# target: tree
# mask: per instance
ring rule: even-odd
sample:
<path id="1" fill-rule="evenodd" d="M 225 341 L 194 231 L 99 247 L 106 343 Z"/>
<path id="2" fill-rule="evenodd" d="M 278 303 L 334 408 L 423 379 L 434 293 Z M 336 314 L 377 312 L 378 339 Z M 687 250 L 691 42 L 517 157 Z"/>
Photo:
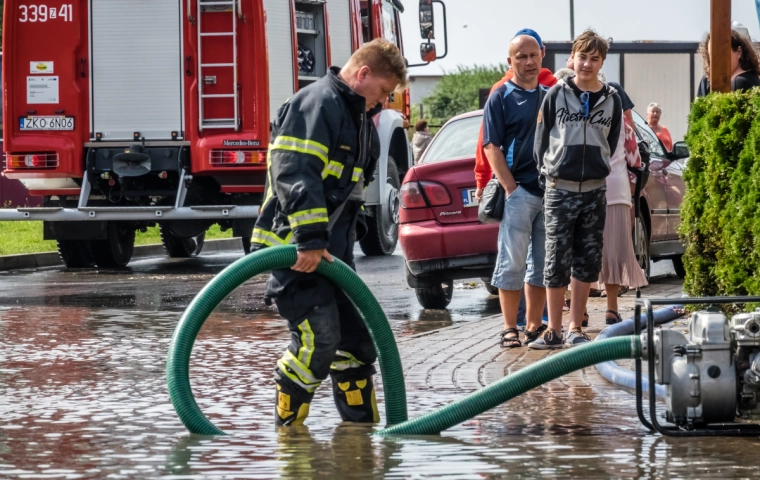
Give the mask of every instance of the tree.
<path id="1" fill-rule="evenodd" d="M 459 66 L 455 72 L 446 73 L 433 91 L 432 95 L 423 100 L 424 108 L 429 121 L 436 124 L 442 124 L 457 115 L 478 109 L 479 89 L 484 88 L 491 88 L 494 83 L 501 79 L 508 67 L 502 64 L 494 66 L 481 66 L 467 67 Z"/>

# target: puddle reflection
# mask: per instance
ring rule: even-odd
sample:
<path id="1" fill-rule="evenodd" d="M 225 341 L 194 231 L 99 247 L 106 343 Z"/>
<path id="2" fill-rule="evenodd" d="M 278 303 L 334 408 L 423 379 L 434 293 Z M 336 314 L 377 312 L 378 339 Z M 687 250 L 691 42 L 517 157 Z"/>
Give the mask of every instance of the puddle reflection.
<path id="1" fill-rule="evenodd" d="M 760 447 L 758 439 L 666 439 L 646 434 L 638 424 L 632 395 L 604 383 L 591 387 L 566 387 L 555 381 L 456 427 L 440 436 L 386 439 L 370 436 L 366 427 L 339 424 L 328 384 L 318 390 L 305 428 L 277 431 L 273 426 L 272 366 L 287 345 L 286 324 L 263 315 L 215 312 L 204 327 L 193 351 L 191 381 L 200 408 L 230 437 L 203 437 L 188 435 L 169 402 L 164 375 L 166 349 L 180 312 L 137 311 L 41 306 L 33 308 L 0 308 L 0 450 L 0 478 L 40 477 L 59 478 L 500 478 L 507 476 L 564 476 L 590 478 L 629 477 L 709 477 L 738 478 L 755 476 L 760 459 L 751 453 Z M 419 387 L 408 392 L 410 415 L 415 416 L 462 397 L 463 391 Z M 383 405 L 382 383 L 378 381 L 378 402 Z"/>

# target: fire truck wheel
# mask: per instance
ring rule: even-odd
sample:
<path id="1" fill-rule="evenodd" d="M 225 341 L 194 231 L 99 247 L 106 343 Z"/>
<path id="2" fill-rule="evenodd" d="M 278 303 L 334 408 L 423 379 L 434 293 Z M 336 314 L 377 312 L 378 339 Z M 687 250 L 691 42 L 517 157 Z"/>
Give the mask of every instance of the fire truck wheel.
<path id="1" fill-rule="evenodd" d="M 386 187 L 387 204 L 374 206 L 374 216 L 367 216 L 367 233 L 360 241 L 361 248 L 365 255 L 370 256 L 389 255 L 394 252 L 398 239 L 398 220 L 400 183 L 398 170 L 395 161 L 389 155 L 388 160 Z"/>
<path id="2" fill-rule="evenodd" d="M 159 230 L 163 246 L 167 253 L 172 258 L 187 258 L 199 255 L 203 247 L 205 236 L 205 231 L 196 236 L 188 237 L 180 237 L 171 233 L 169 229 L 162 224 L 159 224 Z"/>
<path id="3" fill-rule="evenodd" d="M 92 242 L 92 250 L 97 266 L 101 268 L 121 268 L 126 266 L 130 261 L 134 251 L 135 235 L 135 229 L 128 224 L 116 222 L 108 222 L 107 229 L 108 238 L 103 240 L 96 240 Z"/>
<path id="4" fill-rule="evenodd" d="M 88 240 L 57 240 L 57 244 L 59 255 L 67 268 L 91 268 L 95 266 L 95 261 L 92 250 L 92 242 Z"/>

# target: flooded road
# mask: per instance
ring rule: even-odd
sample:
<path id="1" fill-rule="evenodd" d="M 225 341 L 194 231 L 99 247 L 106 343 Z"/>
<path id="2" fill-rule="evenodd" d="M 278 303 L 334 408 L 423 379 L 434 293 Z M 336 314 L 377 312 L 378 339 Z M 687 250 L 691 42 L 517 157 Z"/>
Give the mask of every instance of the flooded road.
<path id="1" fill-rule="evenodd" d="M 182 312 L 200 289 L 215 275 L 242 255 L 237 253 L 204 256 L 191 259 L 171 259 L 159 258 L 134 260 L 126 270 L 91 270 L 87 269 L 66 271 L 62 268 L 0 272 L 0 306 L 32 306 L 77 307 L 88 309 L 118 309 L 169 312 Z M 407 286 L 400 249 L 390 257 L 366 257 L 356 248 L 356 264 L 358 272 L 377 298 L 397 335 L 407 335 L 447 326 L 454 322 L 478 320 L 484 316 L 500 313 L 498 299 L 488 295 L 481 281 L 469 283 L 459 282 L 448 310 L 426 310 L 420 307 L 413 289 Z M 276 315 L 276 308 L 264 305 L 263 294 L 267 275 L 259 275 L 236 290 L 219 306 L 218 311 L 252 315 Z"/>
<path id="2" fill-rule="evenodd" d="M 369 436 L 367 428 L 339 424 L 328 385 L 319 388 L 306 426 L 278 432 L 273 427 L 272 365 L 286 347 L 287 327 L 261 299 L 265 277 L 253 279 L 228 298 L 205 324 L 193 351 L 191 378 L 196 399 L 204 412 L 230 437 L 190 437 L 170 405 L 164 377 L 165 357 L 171 335 L 181 312 L 199 288 L 237 256 L 219 255 L 184 261 L 140 260 L 127 271 L 64 271 L 60 269 L 0 273 L 0 478 L 422 478 L 581 477 L 585 478 L 672 477 L 754 478 L 760 464 L 758 439 L 670 439 L 648 434 L 638 425 L 633 396 L 597 378 L 587 387 L 565 387 L 549 384 L 435 437 L 380 439 Z M 498 305 L 482 286 L 459 285 L 449 312 L 422 311 L 404 280 L 402 259 L 398 254 L 387 258 L 357 257 L 357 268 L 388 314 L 394 333 L 402 337 L 498 313 Z M 460 398 L 466 390 L 430 387 L 408 391 L 410 417 Z"/>

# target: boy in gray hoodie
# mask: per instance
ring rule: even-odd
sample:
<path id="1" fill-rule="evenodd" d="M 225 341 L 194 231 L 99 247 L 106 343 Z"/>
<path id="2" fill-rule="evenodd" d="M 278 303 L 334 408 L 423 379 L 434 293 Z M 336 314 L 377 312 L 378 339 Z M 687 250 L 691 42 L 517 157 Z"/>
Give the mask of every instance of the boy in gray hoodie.
<path id="1" fill-rule="evenodd" d="M 546 231 L 546 257 L 544 273 L 549 317 L 549 326 L 541 338 L 530 344 L 531 349 L 552 349 L 581 344 L 591 340 L 582 328 L 582 321 L 591 283 L 597 281 L 601 267 L 602 244 L 606 209 L 606 178 L 610 172 L 609 161 L 617 145 L 622 121 L 621 101 L 614 88 L 599 81 L 598 75 L 608 52 L 608 42 L 593 31 L 587 30 L 574 41 L 572 51 L 575 75 L 561 81 L 549 90 L 543 102 L 538 118 L 534 151 L 545 193 L 544 198 L 544 210 Z M 572 283 L 572 296 L 570 318 L 570 327 L 563 344 L 562 331 L 562 309 L 565 289 Z"/>

